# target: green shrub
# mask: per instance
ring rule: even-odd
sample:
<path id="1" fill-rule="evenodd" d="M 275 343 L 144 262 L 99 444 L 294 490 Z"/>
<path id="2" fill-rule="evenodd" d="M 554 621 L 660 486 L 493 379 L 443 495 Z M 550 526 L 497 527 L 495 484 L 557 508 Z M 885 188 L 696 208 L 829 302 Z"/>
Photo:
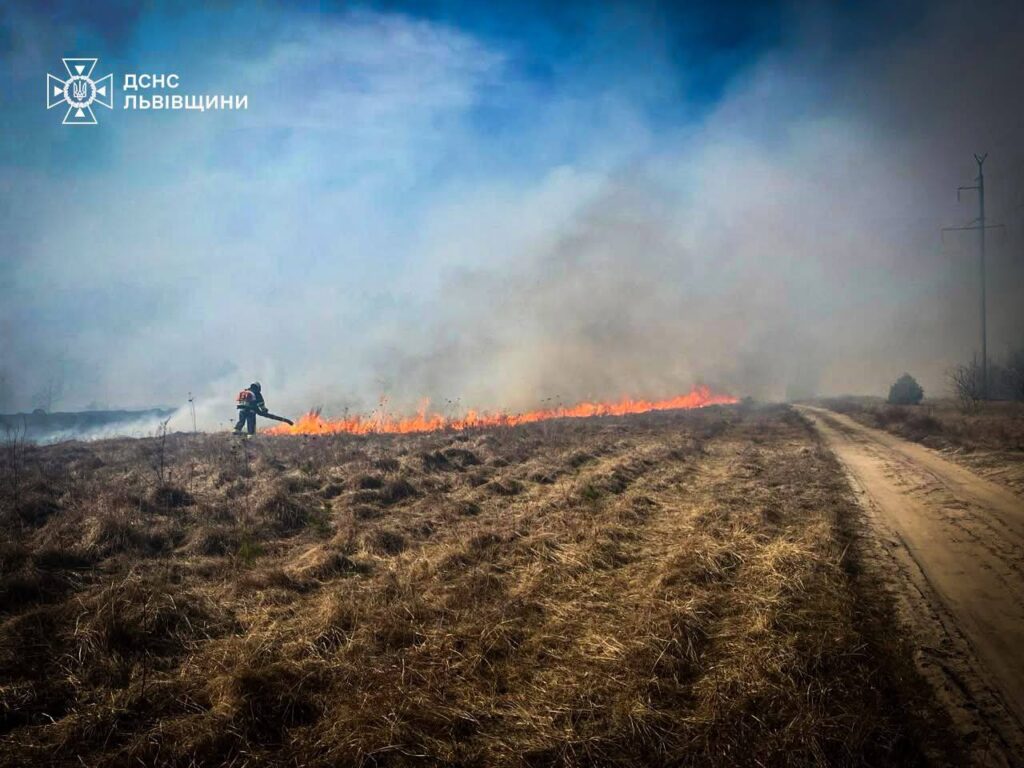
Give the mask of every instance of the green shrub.
<path id="1" fill-rule="evenodd" d="M 905 372 L 890 388 L 888 400 L 889 404 L 904 405 L 915 405 L 920 403 L 924 395 L 923 389 L 914 378 Z"/>

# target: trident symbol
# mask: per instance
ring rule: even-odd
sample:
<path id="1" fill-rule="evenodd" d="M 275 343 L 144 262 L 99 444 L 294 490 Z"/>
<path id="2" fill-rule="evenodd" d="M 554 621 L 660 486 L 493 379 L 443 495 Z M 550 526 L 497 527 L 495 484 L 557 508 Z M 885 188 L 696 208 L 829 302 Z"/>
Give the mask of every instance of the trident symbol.
<path id="1" fill-rule="evenodd" d="M 72 84 L 72 93 L 75 99 L 79 101 L 84 101 L 87 95 L 88 91 L 85 81 L 78 80 Z"/>

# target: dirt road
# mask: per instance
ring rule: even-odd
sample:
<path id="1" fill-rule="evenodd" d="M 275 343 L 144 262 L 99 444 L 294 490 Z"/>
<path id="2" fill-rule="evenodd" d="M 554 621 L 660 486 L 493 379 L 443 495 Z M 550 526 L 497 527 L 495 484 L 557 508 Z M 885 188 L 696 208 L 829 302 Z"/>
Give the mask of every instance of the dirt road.
<path id="1" fill-rule="evenodd" d="M 1024 499 L 917 444 L 862 425 L 845 416 L 822 409 L 801 406 L 800 410 L 815 426 L 846 468 L 878 537 L 878 564 L 888 572 L 917 651 L 918 664 L 946 703 L 970 748 L 975 763 L 987 765 L 1024 765 Z"/>

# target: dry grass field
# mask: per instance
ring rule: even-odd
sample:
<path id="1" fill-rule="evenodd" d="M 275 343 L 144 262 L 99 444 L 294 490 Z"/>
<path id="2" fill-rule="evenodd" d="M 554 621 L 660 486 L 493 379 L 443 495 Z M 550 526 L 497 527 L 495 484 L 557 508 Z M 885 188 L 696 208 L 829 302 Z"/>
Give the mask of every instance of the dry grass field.
<path id="1" fill-rule="evenodd" d="M 4 536 L 0 557 L 0 765 L 462 765 L 894 766 L 956 763 L 957 755 L 939 736 L 945 727 L 900 640 L 887 594 L 862 566 L 858 510 L 840 467 L 799 414 L 781 406 L 729 408 L 556 422 L 464 433 L 403 436 L 260 437 L 248 442 L 217 434 L 7 448 L 0 487 Z"/>
<path id="2" fill-rule="evenodd" d="M 901 437 L 940 451 L 982 476 L 1007 486 L 1018 493 L 1024 492 L 1024 402 L 996 402 L 980 403 L 966 410 L 952 399 L 927 400 L 918 406 L 890 405 L 876 398 L 834 398 L 821 401 L 827 408 L 849 416 L 867 426 L 882 429 Z"/>
<path id="3" fill-rule="evenodd" d="M 994 450 L 1024 452 L 1024 402 L 996 402 L 980 403 L 967 410 L 951 399 L 928 400 L 920 405 L 891 405 L 878 398 L 830 398 L 822 400 L 822 404 L 834 411 L 848 415 L 869 426 L 886 430 L 906 439 L 921 442 L 934 448 L 959 448 L 967 450 Z"/>

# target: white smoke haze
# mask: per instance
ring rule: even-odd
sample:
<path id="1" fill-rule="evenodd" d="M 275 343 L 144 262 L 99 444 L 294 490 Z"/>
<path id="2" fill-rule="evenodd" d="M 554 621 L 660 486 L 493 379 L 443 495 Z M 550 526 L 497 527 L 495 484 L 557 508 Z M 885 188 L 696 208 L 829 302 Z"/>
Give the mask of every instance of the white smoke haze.
<path id="1" fill-rule="evenodd" d="M 1024 12 L 1018 3 L 992 3 L 986 8 L 936 5 L 912 35 L 845 53 L 830 50 L 828 15 L 805 16 L 793 39 L 738 76 L 717 105 L 674 129 L 647 117 L 650 94 L 678 92 L 669 70 L 653 66 L 639 95 L 631 78 L 603 83 L 570 75 L 542 91 L 517 76 L 515 55 L 445 25 L 365 11 L 313 24 L 298 16 L 276 25 L 261 55 L 218 52 L 200 78 L 205 92 L 217 92 L 218 78 L 250 96 L 250 111 L 190 121 L 189 115 L 109 116 L 110 157 L 68 178 L 4 168 L 4 217 L 15 247 L 4 274 L 1 412 L 31 408 L 34 394 L 58 373 L 68 379 L 62 411 L 95 401 L 120 407 L 179 406 L 194 392 L 200 429 L 227 427 L 238 389 L 261 380 L 271 411 L 294 416 L 310 408 L 367 410 L 386 394 L 393 409 L 405 411 L 429 397 L 437 408 L 536 408 L 548 399 L 675 396 L 696 383 L 759 398 L 884 391 L 906 369 L 932 394 L 945 390 L 944 371 L 978 349 L 976 241 L 968 234 L 939 235 L 941 226 L 964 224 L 977 214 L 970 192 L 959 205 L 954 190 L 974 179 L 973 151 L 988 151 L 989 216 L 1008 228 L 990 237 L 990 351 L 1021 343 L 1024 274 L 1024 107 L 1017 93 L 1024 64 Z M 531 115 L 516 131 L 497 131 L 478 115 L 490 108 Z"/>
<path id="2" fill-rule="evenodd" d="M 39 444 L 52 444 L 72 440 L 87 441 L 100 440 L 118 437 L 133 437 L 137 438 L 156 437 L 160 435 L 166 422 L 168 432 L 179 431 L 191 431 L 191 425 L 186 426 L 184 419 L 180 419 L 177 430 L 173 424 L 175 417 L 167 418 L 141 418 L 137 420 L 124 422 L 115 422 L 105 426 L 99 426 L 83 429 L 34 430 L 27 432 L 25 436 L 28 441 Z"/>

